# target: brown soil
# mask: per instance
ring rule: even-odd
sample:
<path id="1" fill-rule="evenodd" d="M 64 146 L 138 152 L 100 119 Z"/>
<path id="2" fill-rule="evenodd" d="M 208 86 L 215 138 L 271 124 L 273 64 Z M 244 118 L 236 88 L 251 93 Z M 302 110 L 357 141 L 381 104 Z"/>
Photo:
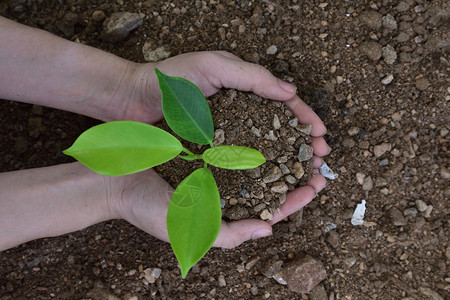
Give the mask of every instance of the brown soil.
<path id="1" fill-rule="evenodd" d="M 449 204 L 448 126 L 449 76 L 449 8 L 442 0 L 370 1 L 197 1 L 49 1 L 13 1 L 0 2 L 0 14 L 28 25 L 41 28 L 63 37 L 97 47 L 134 61 L 143 62 L 142 48 L 145 42 L 164 47 L 173 55 L 196 50 L 227 50 L 245 59 L 265 66 L 276 75 L 297 85 L 301 96 L 319 113 L 328 129 L 327 141 L 334 150 L 325 160 L 339 175 L 302 213 L 274 226 L 274 237 L 248 242 L 233 250 L 212 249 L 192 270 L 186 280 L 182 279 L 169 245 L 155 239 L 122 221 L 111 221 L 56 238 L 37 240 L 0 253 L 0 299 L 77 299 L 81 298 L 160 299 L 384 299 L 449 299 L 450 293 Z M 72 161 L 60 153 L 83 131 L 98 122 L 89 118 L 51 109 L 6 101 L 0 101 L 1 171 L 47 166 Z M 291 118 L 283 106 L 244 92 L 224 91 L 210 99 L 216 127 L 225 131 L 225 144 L 236 144 L 258 148 L 272 159 L 261 171 L 262 176 L 286 154 L 291 162 L 298 148 L 265 139 L 276 113 L 284 129 L 273 130 L 280 141 L 296 132 L 287 124 Z M 323 262 L 329 275 L 323 283 L 327 296 L 295 294 L 262 273 L 261 268 L 275 260 L 289 261 L 303 252 Z M 117 11 L 141 12 L 146 15 L 143 26 L 134 30 L 124 42 L 110 43 L 101 40 L 102 22 L 96 21 L 99 9 L 108 16 Z M 245 172 L 214 170 L 221 194 L 227 200 L 245 198 L 242 190 L 256 194 L 255 179 Z M 367 202 L 365 226 L 353 226 L 349 221 L 355 208 L 364 198 Z M 146 268 L 159 268 L 163 272 L 154 284 L 143 279 Z M 164 176 L 174 185 L 183 179 L 168 172 L 172 166 L 167 164 Z M 257 138 L 251 131 L 252 125 L 260 129 L 263 137 Z M 266 54 L 271 45 L 278 47 L 276 54 Z M 428 206 L 422 211 L 421 200 Z"/>

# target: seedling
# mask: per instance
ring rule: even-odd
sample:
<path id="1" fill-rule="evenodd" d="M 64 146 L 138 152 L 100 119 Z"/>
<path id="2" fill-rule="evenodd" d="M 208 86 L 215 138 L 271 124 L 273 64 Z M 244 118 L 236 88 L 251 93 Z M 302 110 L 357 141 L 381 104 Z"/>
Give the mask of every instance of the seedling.
<path id="1" fill-rule="evenodd" d="M 175 136 L 157 127 L 143 123 L 131 121 L 117 121 L 105 123 L 92 127 L 81 134 L 70 148 L 64 151 L 65 155 L 70 155 L 97 173 L 109 176 L 119 176 L 139 172 L 166 162 L 178 156 L 186 160 L 203 159 L 204 166 L 194 171 L 181 182 L 175 190 L 170 201 L 167 214 L 167 227 L 170 243 L 180 265 L 183 279 L 191 267 L 201 259 L 212 246 L 220 230 L 221 218 L 220 198 L 216 182 L 207 165 L 228 169 L 252 169 L 266 162 L 264 156 L 257 150 L 240 146 L 213 146 L 214 128 L 211 112 L 205 97 L 197 86 L 183 78 L 168 76 L 155 69 L 162 95 L 162 107 L 164 116 L 170 128 L 183 139 L 199 144 L 212 146 L 200 154 L 196 154 L 185 148 Z"/>

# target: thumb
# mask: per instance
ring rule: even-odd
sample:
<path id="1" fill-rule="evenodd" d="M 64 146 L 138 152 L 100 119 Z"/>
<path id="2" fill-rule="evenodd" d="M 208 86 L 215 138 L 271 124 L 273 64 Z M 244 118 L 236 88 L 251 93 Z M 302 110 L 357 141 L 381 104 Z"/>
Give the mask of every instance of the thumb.
<path id="1" fill-rule="evenodd" d="M 272 235 L 272 229 L 270 225 L 266 222 L 261 220 L 251 219 L 247 219 L 239 221 L 231 222 L 227 222 L 223 221 L 221 227 L 219 234 L 213 246 L 217 247 L 226 248 L 230 249 L 236 247 L 246 241 L 252 239 L 256 239 Z"/>
<path id="2" fill-rule="evenodd" d="M 287 100 L 292 98 L 296 92 L 296 87 L 275 77 L 269 70 L 259 65 L 243 61 L 243 60 L 227 52 L 215 52 L 216 58 L 215 65 L 219 67 L 220 72 L 215 72 L 211 75 L 215 77 L 221 87 L 236 89 L 242 91 L 251 91 L 264 98 L 276 100 Z"/>

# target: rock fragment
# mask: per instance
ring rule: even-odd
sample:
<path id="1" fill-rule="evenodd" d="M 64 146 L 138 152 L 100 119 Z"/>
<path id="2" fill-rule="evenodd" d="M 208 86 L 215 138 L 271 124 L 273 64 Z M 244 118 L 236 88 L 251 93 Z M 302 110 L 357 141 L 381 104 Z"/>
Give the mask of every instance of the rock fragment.
<path id="1" fill-rule="evenodd" d="M 415 84 L 417 89 L 422 90 L 422 91 L 427 89 L 430 85 L 430 83 L 426 78 L 422 77 L 422 78 L 417 79 Z"/>
<path id="2" fill-rule="evenodd" d="M 396 61 L 397 57 L 397 53 L 394 48 L 390 45 L 388 43 L 388 45 L 382 48 L 381 52 L 385 62 L 390 65 L 394 63 Z"/>
<path id="3" fill-rule="evenodd" d="M 393 81 L 394 77 L 392 74 L 388 74 L 387 76 L 383 78 L 381 82 L 383 83 L 381 84 L 387 85 L 391 83 Z"/>
<path id="4" fill-rule="evenodd" d="M 279 119 L 278 115 L 275 114 L 273 120 L 273 126 L 275 130 L 277 130 L 281 128 L 280 120 Z"/>
<path id="5" fill-rule="evenodd" d="M 382 24 L 383 27 L 390 31 L 394 31 L 397 30 L 397 23 L 395 19 L 391 14 L 386 14 L 388 15 L 383 16 L 381 20 Z"/>
<path id="6" fill-rule="evenodd" d="M 213 144 L 216 146 L 222 145 L 224 143 L 225 139 L 225 133 L 223 129 L 217 129 L 214 133 L 214 139 Z"/>
<path id="7" fill-rule="evenodd" d="M 171 53 L 170 52 L 166 50 L 164 46 L 153 49 L 154 44 L 150 42 L 146 42 L 143 47 L 142 50 L 143 55 L 145 60 L 149 62 L 155 62 L 163 60 L 169 57 Z"/>
<path id="8" fill-rule="evenodd" d="M 391 146 L 392 147 L 390 143 L 384 143 L 374 146 L 374 154 L 376 158 L 380 157 L 381 156 L 386 153 L 386 152 L 391 150 Z"/>
<path id="9" fill-rule="evenodd" d="M 282 277 L 286 282 L 289 290 L 299 293 L 308 293 L 318 284 L 327 277 L 326 271 L 322 263 L 307 255 L 303 255 L 298 258 L 287 265 L 281 272 Z"/>
<path id="10" fill-rule="evenodd" d="M 269 183 L 274 182 L 280 179 L 283 175 L 282 171 L 281 170 L 278 166 L 274 166 L 263 178 L 263 182 L 265 183 Z"/>
<path id="11" fill-rule="evenodd" d="M 307 161 L 313 157 L 313 148 L 310 146 L 306 144 L 302 144 L 299 149 L 298 156 L 298 158 L 300 162 Z"/>
<path id="12" fill-rule="evenodd" d="M 361 44 L 359 48 L 362 54 L 366 55 L 368 58 L 374 61 L 378 61 L 381 57 L 381 51 L 382 47 L 379 43 L 371 41 L 369 42 L 365 42 Z"/>
<path id="13" fill-rule="evenodd" d="M 122 40 L 126 38 L 131 31 L 141 26 L 143 23 L 144 14 L 140 13 L 119 12 L 113 13 L 110 17 L 105 20 L 103 24 L 104 29 L 103 34 L 104 39 L 109 42 L 117 42 Z"/>
<path id="14" fill-rule="evenodd" d="M 271 46 L 267 48 L 266 53 L 266 54 L 271 55 L 272 55 L 276 54 L 278 50 L 276 45 L 271 45 Z"/>
<path id="15" fill-rule="evenodd" d="M 293 165 L 294 170 L 294 174 L 295 178 L 300 179 L 302 178 L 305 172 L 304 171 L 302 164 L 299 162 L 295 162 Z"/>
<path id="16" fill-rule="evenodd" d="M 271 191 L 277 193 L 286 193 L 288 190 L 288 186 L 283 182 L 275 182 L 271 188 Z"/>
<path id="17" fill-rule="evenodd" d="M 407 224 L 406 220 L 401 212 L 397 208 L 393 207 L 389 210 L 389 214 L 392 221 L 395 226 L 403 226 Z"/>
<path id="18" fill-rule="evenodd" d="M 362 23 L 366 24 L 370 29 L 377 30 L 380 28 L 382 24 L 381 19 L 382 19 L 382 15 L 375 11 L 371 10 L 369 11 L 363 12 L 359 17 Z"/>
<path id="19" fill-rule="evenodd" d="M 426 203 L 424 201 L 420 200 L 416 200 L 415 203 L 417 207 L 417 209 L 421 212 L 422 212 L 426 211 L 428 207 Z"/>

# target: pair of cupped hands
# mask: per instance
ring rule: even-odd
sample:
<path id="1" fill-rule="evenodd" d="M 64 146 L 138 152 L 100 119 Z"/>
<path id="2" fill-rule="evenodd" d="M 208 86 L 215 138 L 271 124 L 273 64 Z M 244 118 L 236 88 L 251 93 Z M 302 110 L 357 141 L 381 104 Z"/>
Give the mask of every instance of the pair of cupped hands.
<path id="1" fill-rule="evenodd" d="M 295 87 L 275 77 L 266 69 L 259 65 L 246 62 L 231 53 L 220 51 L 196 52 L 179 55 L 157 63 L 141 64 L 133 72 L 132 81 L 128 93 L 131 97 L 122 100 L 123 110 L 119 119 L 140 121 L 152 124 L 162 119 L 161 96 L 154 71 L 154 67 L 168 75 L 186 78 L 198 86 L 206 97 L 213 95 L 223 88 L 228 88 L 244 91 L 250 91 L 262 97 L 280 101 L 286 104 L 302 124 L 312 124 L 312 146 L 314 150 L 313 176 L 306 185 L 290 192 L 287 196 L 287 200 L 269 222 L 255 219 L 250 219 L 231 222 L 222 222 L 220 232 L 214 244 L 215 247 L 233 248 L 248 240 L 272 235 L 272 226 L 308 204 L 326 185 L 325 178 L 317 172 L 322 163 L 321 157 L 328 154 L 330 149 L 322 136 L 327 132 L 324 124 L 311 108 L 297 96 Z M 110 177 L 106 178 L 110 206 L 116 213 L 116 217 L 122 218 L 161 240 L 168 241 L 166 226 L 166 217 L 169 201 L 174 189 L 152 169 L 140 173 L 118 177 Z"/>

